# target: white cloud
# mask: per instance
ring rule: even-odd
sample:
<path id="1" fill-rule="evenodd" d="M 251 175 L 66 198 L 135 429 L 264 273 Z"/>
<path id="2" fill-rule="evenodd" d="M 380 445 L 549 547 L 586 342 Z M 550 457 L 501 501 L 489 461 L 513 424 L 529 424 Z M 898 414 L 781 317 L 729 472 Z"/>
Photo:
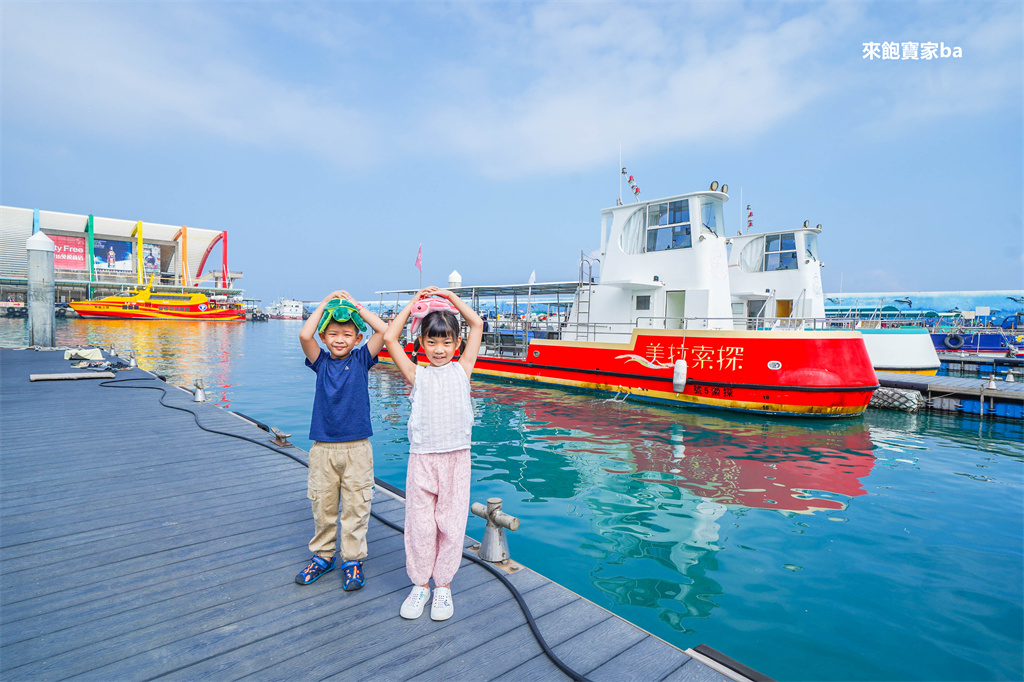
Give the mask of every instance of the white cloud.
<path id="1" fill-rule="evenodd" d="M 86 132 L 121 140 L 200 135 L 246 147 L 319 155 L 345 168 L 393 158 L 463 157 L 487 174 L 508 177 L 585 170 L 613 159 L 620 145 L 635 154 L 749 139 L 794 119 L 828 98 L 840 108 L 863 107 L 865 129 L 899 130 L 924 118 L 977 112 L 1020 100 L 1020 8 L 1013 3 L 984 5 L 985 11 L 940 5 L 933 18 L 929 5 L 917 6 L 917 14 L 891 11 L 889 5 L 779 3 L 523 4 L 432 4 L 360 5 L 357 10 L 325 4 L 5 4 L 3 12 L 4 123 Z M 965 59 L 949 65 L 869 64 L 860 60 L 860 42 L 885 38 L 871 33 L 908 33 L 964 45 Z"/>
<path id="2" fill-rule="evenodd" d="M 108 11 L 100 5 L 7 5 L 4 9 L 4 83 L 5 118 L 29 125 L 46 125 L 124 138 L 164 137 L 200 133 L 241 145 L 275 149 L 297 149 L 337 161 L 357 163 L 369 157 L 377 134 L 373 123 L 357 107 L 332 100 L 329 89 L 302 87 L 266 75 L 248 63 L 258 61 L 237 43 L 231 27 L 215 15 L 187 6 L 146 6 L 143 11 Z"/>
<path id="3" fill-rule="evenodd" d="M 848 21 L 849 11 L 823 7 L 764 29 L 744 27 L 741 15 L 737 15 L 735 32 L 721 33 L 721 18 L 709 24 L 681 9 L 602 5 L 591 7 L 568 4 L 538 7 L 520 39 L 521 52 L 499 70 L 516 70 L 533 74 L 528 80 L 487 80 L 480 63 L 490 62 L 489 35 L 484 32 L 480 62 L 465 70 L 457 64 L 436 79 L 441 103 L 429 118 L 424 139 L 440 141 L 442 147 L 472 157 L 488 174 L 516 176 L 540 168 L 555 172 L 583 169 L 609 159 L 620 142 L 636 151 L 650 151 L 684 142 L 716 140 L 759 133 L 798 111 L 835 86 L 814 76 L 817 70 L 807 64 L 827 45 L 827 38 Z"/>

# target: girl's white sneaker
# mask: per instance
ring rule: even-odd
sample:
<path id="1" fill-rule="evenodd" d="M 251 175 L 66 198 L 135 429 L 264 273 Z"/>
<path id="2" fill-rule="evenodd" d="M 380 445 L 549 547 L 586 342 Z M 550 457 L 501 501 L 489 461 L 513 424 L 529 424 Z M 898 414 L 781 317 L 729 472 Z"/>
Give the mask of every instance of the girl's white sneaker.
<path id="1" fill-rule="evenodd" d="M 421 586 L 414 586 L 402 605 L 400 612 L 400 616 L 405 619 L 415 619 L 421 616 L 425 605 L 430 595 L 429 589 Z"/>
<path id="2" fill-rule="evenodd" d="M 437 621 L 441 621 L 446 620 L 452 617 L 454 610 L 452 596 L 450 588 L 442 587 L 434 588 L 434 593 L 430 615 L 432 620 Z"/>

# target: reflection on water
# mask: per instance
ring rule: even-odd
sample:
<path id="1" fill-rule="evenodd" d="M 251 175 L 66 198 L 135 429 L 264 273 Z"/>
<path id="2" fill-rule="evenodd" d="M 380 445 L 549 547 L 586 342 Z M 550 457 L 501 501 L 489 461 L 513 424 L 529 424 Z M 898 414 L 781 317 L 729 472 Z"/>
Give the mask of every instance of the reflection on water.
<path id="1" fill-rule="evenodd" d="M 228 403 L 228 395 L 232 386 L 230 371 L 232 362 L 238 362 L 245 354 L 246 323 L 175 320 L 119 320 L 59 319 L 55 319 L 55 338 L 58 346 L 101 346 L 108 349 L 112 344 L 120 356 L 125 358 L 133 351 L 140 367 L 161 375 L 171 384 L 191 386 L 196 379 L 202 379 L 209 388 L 207 395 L 212 402 Z M 26 344 L 26 320 L 0 318 L 0 345 L 10 347 Z"/>
<path id="2" fill-rule="evenodd" d="M 653 609 L 665 625 L 688 634 L 687 618 L 708 616 L 723 588 L 712 578 L 718 567 L 720 520 L 729 510 L 767 509 L 793 515 L 845 509 L 847 498 L 866 494 L 860 481 L 870 474 L 874 460 L 868 429 L 860 419 L 816 423 L 778 423 L 629 404 L 550 389 L 481 382 L 474 387 L 480 420 L 474 432 L 474 467 L 479 481 L 501 480 L 523 494 L 523 503 L 569 501 L 568 514 L 588 521 L 580 547 L 593 561 L 589 582 L 621 605 Z"/>
<path id="3" fill-rule="evenodd" d="M 498 496 L 523 525 L 508 537 L 514 558 L 681 648 L 706 643 L 779 680 L 894 680 L 1022 679 L 1024 539 L 1024 438 L 1019 424 L 933 414 L 909 414 L 870 410 L 862 418 L 838 420 L 776 420 L 596 399 L 591 394 L 474 379 L 473 500 Z M 301 322 L 239 323 L 57 320 L 58 344 L 114 344 L 122 351 L 134 348 L 141 365 L 181 385 L 203 377 L 210 397 L 294 435 L 292 441 L 306 449 L 315 374 L 304 367 L 297 337 Z M 394 367 L 382 365 L 371 372 L 375 472 L 386 481 L 404 487 L 407 450 L 408 388 Z M 0 345 L 24 345 L 25 321 L 0 318 Z M 480 538 L 484 523 L 471 515 L 468 533 Z"/>

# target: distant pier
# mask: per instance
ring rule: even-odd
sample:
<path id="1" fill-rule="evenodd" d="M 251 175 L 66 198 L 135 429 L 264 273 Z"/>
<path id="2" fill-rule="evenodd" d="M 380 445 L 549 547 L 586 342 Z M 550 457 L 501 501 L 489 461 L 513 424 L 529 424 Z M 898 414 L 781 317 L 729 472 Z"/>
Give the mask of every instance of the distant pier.
<path id="1" fill-rule="evenodd" d="M 306 459 L 296 447 L 278 453 L 251 441 L 270 443 L 270 436 L 247 419 L 212 405 L 192 402 L 192 395 L 139 369 L 116 372 L 116 379 L 30 381 L 30 376 L 88 372 L 71 368 L 62 351 L 0 349 L 0 497 L 0 610 L 0 675 L 5 680 L 63 679 L 82 675 L 94 679 L 235 679 L 252 674 L 263 679 L 407 680 L 418 676 L 458 680 L 568 680 L 543 652 L 510 592 L 487 570 L 465 559 L 455 583 L 456 615 L 450 621 L 402 620 L 397 613 L 409 587 L 401 533 L 371 519 L 365 588 L 351 594 L 341 590 L 340 571 L 328 574 L 311 586 L 297 586 L 292 578 L 308 557 L 306 544 L 311 528 L 305 467 L 283 453 Z M 704 646 L 683 651 L 651 635 L 529 569 L 521 567 L 509 576 L 533 613 L 541 633 L 557 656 L 579 673 L 595 681 L 654 680 L 703 682 L 769 679 Z M 373 513 L 402 525 L 404 501 L 378 487 Z"/>

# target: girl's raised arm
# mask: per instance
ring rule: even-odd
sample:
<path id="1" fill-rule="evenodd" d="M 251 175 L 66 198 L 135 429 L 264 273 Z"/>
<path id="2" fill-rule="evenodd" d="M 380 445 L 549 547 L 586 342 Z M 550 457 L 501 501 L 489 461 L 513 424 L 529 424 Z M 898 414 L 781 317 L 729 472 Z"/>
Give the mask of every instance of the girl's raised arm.
<path id="1" fill-rule="evenodd" d="M 414 384 L 417 364 L 407 356 L 404 347 L 400 341 L 400 336 L 410 315 L 412 306 L 421 299 L 434 293 L 437 288 L 431 286 L 420 290 L 390 323 L 384 334 L 384 342 L 392 359 L 410 385 Z"/>
<path id="2" fill-rule="evenodd" d="M 468 376 L 472 374 L 481 344 L 483 331 L 483 319 L 454 293 L 444 289 L 435 289 L 435 294 L 446 298 L 457 308 L 469 327 L 469 333 L 465 347 L 458 361 Z"/>

